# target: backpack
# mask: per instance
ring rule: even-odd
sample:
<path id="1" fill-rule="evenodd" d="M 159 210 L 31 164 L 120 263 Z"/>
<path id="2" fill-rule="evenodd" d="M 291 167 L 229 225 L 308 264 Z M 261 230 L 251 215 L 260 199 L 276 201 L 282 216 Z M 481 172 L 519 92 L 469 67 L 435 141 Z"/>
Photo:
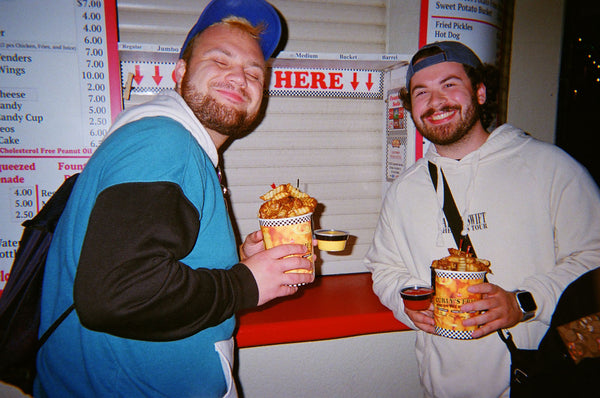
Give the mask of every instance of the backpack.
<path id="1" fill-rule="evenodd" d="M 581 319 L 600 316 L 600 267 L 586 272 L 568 286 L 560 297 L 552 317 L 550 327 L 541 341 L 537 350 L 517 349 L 510 335 L 505 340 L 511 352 L 512 363 L 511 368 L 511 398 L 526 397 L 568 397 L 572 398 L 589 397 L 595 386 L 600 375 L 600 356 L 589 356 L 576 363 L 569 353 L 569 350 L 560 332 L 571 326 Z"/>
<path id="2" fill-rule="evenodd" d="M 41 294 L 45 262 L 54 231 L 78 176 L 77 174 L 67 178 L 35 217 L 22 223 L 24 230 L 11 268 L 10 275 L 0 299 L 0 380 L 18 387 L 26 393 L 31 394 L 36 373 L 36 355 L 41 346 L 51 334 L 74 308 L 74 304 L 70 306 L 38 340 L 41 308 Z"/>

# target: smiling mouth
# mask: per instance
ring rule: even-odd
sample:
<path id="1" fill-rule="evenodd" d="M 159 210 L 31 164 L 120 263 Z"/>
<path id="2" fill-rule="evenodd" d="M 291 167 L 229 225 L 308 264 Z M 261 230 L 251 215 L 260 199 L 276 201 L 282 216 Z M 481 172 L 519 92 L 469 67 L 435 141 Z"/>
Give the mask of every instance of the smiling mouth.
<path id="1" fill-rule="evenodd" d="M 240 104 L 245 102 L 248 100 L 248 96 L 244 91 L 237 88 L 229 84 L 217 84 L 212 87 L 219 95 L 228 102 L 236 104 Z"/>
<path id="2" fill-rule="evenodd" d="M 227 90 L 217 90 L 221 97 L 229 101 L 230 102 L 235 103 L 237 104 L 242 103 L 245 101 L 245 97 L 241 94 L 239 92 Z"/>
<path id="3" fill-rule="evenodd" d="M 455 112 L 453 109 L 452 111 L 448 111 L 436 113 L 430 116 L 431 120 L 435 121 L 439 121 L 447 118 L 453 115 Z"/>
<path id="4" fill-rule="evenodd" d="M 461 109 L 458 107 L 453 107 L 447 106 L 440 109 L 430 109 L 424 113 L 422 117 L 423 121 L 426 119 L 433 123 L 437 123 L 446 121 L 453 117 Z"/>

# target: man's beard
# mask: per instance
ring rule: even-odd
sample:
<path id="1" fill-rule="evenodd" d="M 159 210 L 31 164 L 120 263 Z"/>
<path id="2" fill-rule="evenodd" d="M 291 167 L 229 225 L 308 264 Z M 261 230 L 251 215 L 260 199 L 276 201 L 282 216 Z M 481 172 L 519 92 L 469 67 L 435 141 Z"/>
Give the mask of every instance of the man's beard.
<path id="1" fill-rule="evenodd" d="M 242 136 L 251 128 L 256 116 L 256 115 L 249 117 L 248 113 L 220 103 L 214 98 L 209 95 L 205 95 L 195 89 L 185 75 L 182 82 L 181 89 L 181 95 L 202 125 L 206 128 L 216 131 L 221 134 L 234 138 Z"/>
<path id="2" fill-rule="evenodd" d="M 421 135 L 436 145 L 449 145 L 457 142 L 467 135 L 480 118 L 480 106 L 474 94 L 471 99 L 471 103 L 467 106 L 465 115 L 456 122 L 439 126 L 428 126 L 423 120 L 437 111 L 448 112 L 456 110 L 460 116 L 461 114 L 461 106 L 447 106 L 438 110 L 430 109 L 425 112 L 417 121 L 413 114 L 413 121 Z"/>

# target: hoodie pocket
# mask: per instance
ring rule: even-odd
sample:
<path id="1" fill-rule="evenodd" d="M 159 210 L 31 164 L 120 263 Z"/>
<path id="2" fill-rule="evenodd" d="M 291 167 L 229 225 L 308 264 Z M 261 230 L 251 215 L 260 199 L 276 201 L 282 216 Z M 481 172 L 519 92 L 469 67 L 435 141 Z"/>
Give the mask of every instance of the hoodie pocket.
<path id="1" fill-rule="evenodd" d="M 219 355 L 224 376 L 226 380 L 227 387 L 227 391 L 223 398 L 237 398 L 238 396 L 233 376 L 234 350 L 234 338 L 229 338 L 231 339 L 220 341 L 215 343 L 215 349 Z"/>

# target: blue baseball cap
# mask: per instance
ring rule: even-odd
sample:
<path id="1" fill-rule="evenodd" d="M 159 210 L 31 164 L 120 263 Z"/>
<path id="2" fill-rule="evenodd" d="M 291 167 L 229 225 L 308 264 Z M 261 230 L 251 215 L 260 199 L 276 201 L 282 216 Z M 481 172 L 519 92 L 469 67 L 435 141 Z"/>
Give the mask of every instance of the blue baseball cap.
<path id="1" fill-rule="evenodd" d="M 477 69 L 482 63 L 478 56 L 469 48 L 460 42 L 452 41 L 442 41 L 427 44 L 420 49 L 413 57 L 408 67 L 406 75 L 406 88 L 409 89 L 410 85 L 410 81 L 413 75 L 420 70 L 430 66 L 444 62 L 455 62 L 470 66 Z M 418 57 L 422 51 L 429 48 L 438 48 L 440 52 L 425 58 L 418 59 Z M 419 60 L 415 65 L 415 59 Z"/>
<path id="2" fill-rule="evenodd" d="M 264 24 L 264 30 L 260 36 L 260 44 L 265 60 L 271 57 L 279 43 L 281 37 L 282 27 L 280 16 L 273 6 L 263 0 L 212 0 L 206 7 L 195 24 L 189 32 L 180 51 L 180 57 L 181 57 L 189 42 L 195 35 L 212 25 L 230 16 L 242 17 L 246 19 L 255 26 L 261 23 Z"/>

